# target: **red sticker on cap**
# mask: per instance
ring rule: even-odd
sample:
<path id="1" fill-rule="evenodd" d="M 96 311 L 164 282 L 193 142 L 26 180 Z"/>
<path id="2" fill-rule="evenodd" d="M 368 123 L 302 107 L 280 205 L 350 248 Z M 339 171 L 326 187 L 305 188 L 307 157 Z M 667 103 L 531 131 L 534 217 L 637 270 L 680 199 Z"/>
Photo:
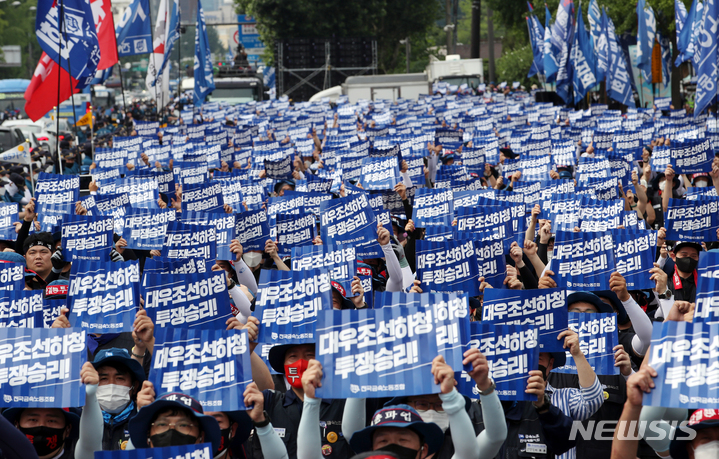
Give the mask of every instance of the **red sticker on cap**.
<path id="1" fill-rule="evenodd" d="M 371 276 L 372 274 L 372 270 L 368 268 L 362 267 L 358 267 L 357 269 L 357 273 L 361 275 L 367 276 Z"/>
<path id="2" fill-rule="evenodd" d="M 68 289 L 68 285 L 50 285 L 46 287 L 46 296 L 55 295 L 67 295 Z"/>

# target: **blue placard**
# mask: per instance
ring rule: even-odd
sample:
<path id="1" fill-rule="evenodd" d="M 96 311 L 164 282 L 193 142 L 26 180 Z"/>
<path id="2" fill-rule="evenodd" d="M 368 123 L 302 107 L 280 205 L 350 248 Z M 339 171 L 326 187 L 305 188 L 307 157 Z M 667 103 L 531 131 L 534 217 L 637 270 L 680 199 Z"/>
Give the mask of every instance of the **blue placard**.
<path id="1" fill-rule="evenodd" d="M 383 252 L 376 241 L 377 235 L 377 222 L 373 211 L 369 205 L 367 195 L 363 193 L 359 193 L 346 197 L 323 202 L 320 207 L 321 229 L 321 238 L 324 243 L 341 244 L 351 244 L 358 248 L 358 257 L 367 258 L 382 257 Z"/>
<path id="2" fill-rule="evenodd" d="M 223 198 L 222 187 L 220 183 L 216 183 L 205 184 L 189 185 L 183 186 L 182 199 L 182 211 L 224 212 L 224 202 Z"/>
<path id="3" fill-rule="evenodd" d="M 417 228 L 424 228 L 430 226 L 450 226 L 454 215 L 454 207 L 453 202 L 454 196 L 452 190 L 442 189 L 435 189 L 421 188 L 416 191 L 413 206 L 413 212 L 412 219 Z"/>
<path id="4" fill-rule="evenodd" d="M 130 199 L 130 204 L 133 208 L 156 209 L 160 209 L 157 202 L 159 198 L 159 186 L 157 181 L 151 178 L 127 177 L 123 179 L 116 179 L 114 183 L 115 188 L 113 193 L 126 193 Z"/>
<path id="5" fill-rule="evenodd" d="M 560 231 L 556 233 L 552 260 L 550 264 L 550 270 L 554 272 L 554 279 L 558 287 L 574 290 L 587 290 L 592 291 L 609 290 L 609 276 L 616 270 L 614 256 L 614 242 L 611 234 Z"/>
<path id="6" fill-rule="evenodd" d="M 391 157 L 375 158 L 369 157 L 363 159 L 361 171 L 360 182 L 365 190 L 393 190 L 400 180 L 398 162 L 396 155 Z"/>
<path id="7" fill-rule="evenodd" d="M 25 263 L 19 263 L 5 262 L 0 264 L 0 290 L 23 290 L 25 287 Z"/>
<path id="8" fill-rule="evenodd" d="M 506 277 L 506 262 L 504 254 L 504 249 L 502 241 L 498 240 L 484 239 L 478 237 L 474 237 L 470 239 L 462 239 L 458 241 L 472 240 L 474 244 L 477 261 L 478 271 L 478 275 L 495 288 L 504 288 L 504 281 Z"/>
<path id="9" fill-rule="evenodd" d="M 355 247 L 347 245 L 328 245 L 311 245 L 293 248 L 291 256 L 292 271 L 308 271 L 317 268 L 325 268 L 329 270 L 330 277 L 333 282 L 337 282 L 346 292 L 352 292 L 351 285 L 353 277 L 357 275 L 356 259 L 357 260 Z"/>
<path id="10" fill-rule="evenodd" d="M 131 208 L 128 194 L 110 194 L 95 198 L 95 206 L 92 210 L 92 215 L 112 216 L 114 219 L 115 232 L 119 234 L 123 232 L 124 217 Z"/>
<path id="11" fill-rule="evenodd" d="M 162 256 L 167 258 L 178 259 L 197 257 L 201 257 L 210 260 L 216 260 L 216 236 L 214 226 L 185 224 L 177 221 L 172 221 L 168 223 L 166 236 L 162 251 Z"/>
<path id="12" fill-rule="evenodd" d="M 614 352 L 613 348 L 619 344 L 618 337 L 617 317 L 616 313 L 584 313 L 570 312 L 568 322 L 569 328 L 578 334 L 580 347 L 589 364 L 597 375 L 620 375 L 620 367 L 615 367 Z M 558 367 L 552 370 L 553 372 L 569 374 L 577 374 L 576 364 L 569 350 L 565 350 L 566 356 L 566 364 L 562 367 Z"/>
<path id="13" fill-rule="evenodd" d="M 700 266 L 697 271 L 699 276 L 696 294 L 694 316 L 694 322 L 719 322 L 719 271 L 717 271 L 717 253 L 710 252 L 708 253 L 702 253 L 702 260 L 700 260 Z M 712 261 L 710 262 L 707 267 L 707 261 Z"/>
<path id="14" fill-rule="evenodd" d="M 477 296 L 479 283 L 478 267 L 474 244 L 472 240 L 458 241 L 432 242 L 422 240 L 418 240 L 416 244 L 417 264 L 417 279 L 421 281 L 423 289 L 450 292 L 466 292 L 470 296 Z"/>
<path id="15" fill-rule="evenodd" d="M 57 328 L 53 329 L 35 328 L 0 328 L 0 407 L 27 407 L 50 408 L 79 407 L 85 405 L 85 385 L 80 384 L 80 371 L 87 358 L 85 331 L 77 328 Z"/>
<path id="16" fill-rule="evenodd" d="M 719 386 L 717 382 L 716 369 L 719 365 L 719 342 L 716 338 L 719 334 L 719 323 L 697 323 L 670 321 L 654 323 L 648 364 L 659 373 L 654 380 L 655 387 L 643 397 L 643 405 L 694 409 L 695 408 L 715 408 L 719 395 Z"/>
<path id="17" fill-rule="evenodd" d="M 316 333 L 316 357 L 323 365 L 323 384 L 315 393 L 320 398 L 368 398 L 419 395 L 439 392 L 439 387 L 431 376 L 431 362 L 438 355 L 437 344 L 434 336 L 436 332 L 430 311 L 418 308 L 393 307 L 368 310 L 322 311 L 318 314 Z"/>
<path id="18" fill-rule="evenodd" d="M 313 240 L 316 236 L 316 232 L 315 215 L 308 213 L 302 212 L 298 215 L 279 213 L 276 221 L 278 253 L 281 256 L 291 256 L 293 248 L 302 246 L 311 245 Z"/>
<path id="19" fill-rule="evenodd" d="M 219 260 L 234 260 L 235 256 L 230 250 L 230 243 L 234 236 L 236 220 L 236 214 L 200 212 L 189 211 L 181 213 L 181 219 L 183 223 L 187 224 L 205 226 L 214 226 L 216 237 L 216 249 L 217 253 L 216 258 Z"/>
<path id="20" fill-rule="evenodd" d="M 539 364 L 539 341 L 537 328 L 527 325 L 523 326 L 515 325 L 496 325 L 485 322 L 470 322 L 471 335 L 468 344 L 470 348 L 476 348 L 486 357 L 489 365 L 489 375 L 496 385 L 496 392 L 501 400 L 536 401 L 536 396 L 525 392 L 529 375 L 529 371 L 537 369 Z M 475 383 L 464 370 L 458 380 L 457 390 L 468 397 L 476 398 L 479 394 Z"/>
<path id="21" fill-rule="evenodd" d="M 649 270 L 654 267 L 655 256 L 657 240 L 655 232 L 646 230 L 610 229 L 615 244 L 614 249 L 614 254 L 617 271 L 625 278 L 628 290 L 648 290 L 655 288 L 655 283 L 650 278 Z"/>
<path id="22" fill-rule="evenodd" d="M 112 217 L 71 215 L 67 215 L 63 218 L 62 229 L 62 245 L 63 255 L 66 260 L 72 260 L 76 255 L 99 260 L 108 258 L 113 245 L 113 234 L 114 222 Z"/>
<path id="23" fill-rule="evenodd" d="M 261 272 L 255 315 L 260 321 L 259 335 L 257 341 L 261 343 L 286 342 L 314 342 L 314 331 L 317 315 L 320 310 L 332 308 L 332 296 L 329 272 L 325 269 L 316 269 L 308 271 L 291 271 L 265 270 Z"/>
<path id="24" fill-rule="evenodd" d="M 454 368 L 462 368 L 464 348 L 463 344 L 469 340 L 469 308 L 467 295 L 454 293 L 428 293 L 376 292 L 374 300 L 374 308 L 402 306 L 408 308 L 416 308 L 422 310 L 431 311 L 435 329 L 438 353 L 444 357 L 447 364 Z"/>
<path id="25" fill-rule="evenodd" d="M 270 231 L 267 214 L 264 210 L 258 210 L 241 214 L 236 217 L 235 233 L 235 237 L 242 245 L 244 251 L 264 251 L 266 242 L 270 237 Z"/>
<path id="26" fill-rule="evenodd" d="M 38 328 L 44 328 L 43 309 L 43 294 L 42 290 L 28 290 L 16 289 L 14 290 L 4 290 L 0 291 L 0 328 L 11 327 Z"/>
<path id="27" fill-rule="evenodd" d="M 50 174 L 42 172 L 38 176 L 35 187 L 36 209 L 36 213 L 41 214 L 50 209 L 69 209 L 68 205 L 73 205 L 72 210 L 63 213 L 74 213 L 74 205 L 79 199 L 79 188 L 80 184 L 79 177 L 57 174 Z"/>
<path id="28" fill-rule="evenodd" d="M 159 393 L 179 392 L 194 398 L 208 411 L 228 411 L 245 410 L 243 392 L 252 379 L 248 338 L 246 330 L 161 328 L 155 331 L 155 340 L 152 363 L 148 378 Z"/>
<path id="29" fill-rule="evenodd" d="M 0 203 L 0 240 L 8 240 L 13 241 L 17 240 L 17 233 L 15 229 L 14 222 L 18 219 L 19 205 L 18 203 Z"/>
<path id="30" fill-rule="evenodd" d="M 133 209 L 126 212 L 124 219 L 124 223 L 122 236 L 127 243 L 127 247 L 132 249 L 147 250 L 161 250 L 164 244 L 168 222 L 176 220 L 176 212 L 171 209 L 158 211 L 139 209 Z"/>
<path id="31" fill-rule="evenodd" d="M 540 352 L 564 352 L 563 342 L 556 339 L 560 333 L 568 328 L 568 316 L 566 300 L 566 291 L 561 289 L 521 290 L 512 290 L 491 288 L 484 291 L 482 314 L 482 321 L 493 323 L 499 325 L 532 325 L 538 330 Z"/>
<path id="32" fill-rule="evenodd" d="M 98 451 L 94 452 L 94 459 L 212 459 L 213 455 L 213 445 L 210 443 L 196 444 L 179 446 L 144 448 L 132 450 Z"/>
<path id="33" fill-rule="evenodd" d="M 687 140 L 684 142 L 673 142 L 670 147 L 671 155 L 671 163 L 676 174 L 690 174 L 711 172 L 714 155 L 711 139 L 706 138 L 698 140 Z"/>
<path id="34" fill-rule="evenodd" d="M 225 329 L 227 320 L 233 316 L 230 308 L 225 271 L 210 271 L 210 272 L 187 274 L 144 274 L 141 291 L 145 301 L 144 308 L 156 327 L 170 327 L 208 329 Z"/>
<path id="35" fill-rule="evenodd" d="M 210 179 L 208 169 L 207 161 L 200 162 L 186 161 L 173 161 L 173 174 L 176 181 L 184 188 L 188 185 L 207 183 Z"/>
<path id="36" fill-rule="evenodd" d="M 512 212 L 510 206 L 498 206 L 484 205 L 476 208 L 462 207 L 458 208 L 456 213 L 457 219 L 457 224 L 454 228 L 455 232 L 454 238 L 471 238 L 474 234 L 487 235 L 491 235 L 493 239 L 497 239 L 502 241 L 503 249 L 508 252 L 514 239 Z"/>
<path id="37" fill-rule="evenodd" d="M 284 158 L 278 161 L 265 160 L 264 165 L 266 176 L 269 178 L 278 180 L 283 179 L 291 178 L 292 174 L 292 165 L 293 157 L 288 155 Z"/>
<path id="38" fill-rule="evenodd" d="M 67 303 L 70 310 L 70 322 L 73 326 L 85 329 L 90 333 L 132 332 L 136 313 L 140 305 L 140 273 L 139 264 L 137 260 L 123 262 L 101 261 L 85 261 L 81 263 L 73 262 L 70 277 L 70 283 L 67 296 Z"/>
<path id="39" fill-rule="evenodd" d="M 207 273 L 212 271 L 212 267 L 216 261 L 201 258 L 168 259 L 161 257 L 152 257 L 146 259 L 143 271 L 143 274 L 184 274 Z M 148 280 L 143 277 L 143 281 Z"/>
<path id="40" fill-rule="evenodd" d="M 719 198 L 707 197 L 694 200 L 686 200 L 670 198 L 665 216 L 666 237 L 668 240 L 701 242 L 716 241 L 719 227 Z"/>

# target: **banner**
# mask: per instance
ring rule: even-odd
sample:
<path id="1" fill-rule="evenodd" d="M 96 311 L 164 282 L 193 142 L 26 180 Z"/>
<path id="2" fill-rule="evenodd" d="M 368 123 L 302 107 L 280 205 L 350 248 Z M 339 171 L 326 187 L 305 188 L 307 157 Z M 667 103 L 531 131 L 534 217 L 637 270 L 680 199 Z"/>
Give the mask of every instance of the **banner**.
<path id="1" fill-rule="evenodd" d="M 270 230 L 268 222 L 267 213 L 263 210 L 246 212 L 236 216 L 235 233 L 234 238 L 238 239 L 242 246 L 244 251 L 251 251 L 255 250 L 264 251 L 266 242 L 270 237 Z"/>
<path id="2" fill-rule="evenodd" d="M 614 242 L 611 235 L 600 233 L 593 233 L 560 231 L 556 233 L 553 254 L 549 269 L 555 273 L 554 278 L 559 288 L 565 288 L 573 290 L 587 290 L 591 291 L 604 290 L 609 290 L 609 275 L 616 270 L 614 256 Z"/>
<path id="3" fill-rule="evenodd" d="M 222 187 L 220 183 L 215 182 L 208 185 L 203 184 L 191 185 L 183 185 L 182 196 L 182 211 L 224 212 L 224 203 L 222 191 Z"/>
<path id="4" fill-rule="evenodd" d="M 471 335 L 468 344 L 470 348 L 478 349 L 487 359 L 489 366 L 489 377 L 494 381 L 499 400 L 530 401 L 536 401 L 536 395 L 525 393 L 529 376 L 529 371 L 538 369 L 539 361 L 539 339 L 537 329 L 531 326 L 507 325 L 499 325 L 483 322 L 470 322 Z M 465 370 L 458 380 L 458 391 L 468 397 L 476 398 L 479 394 L 475 383 Z"/>
<path id="5" fill-rule="evenodd" d="M 214 226 L 216 238 L 216 258 L 219 260 L 234 260 L 235 256 L 230 250 L 230 244 L 234 236 L 236 221 L 236 214 L 201 212 L 188 211 L 182 213 L 181 221 L 185 224 L 205 226 Z"/>
<path id="6" fill-rule="evenodd" d="M 75 328 L 57 328 L 53 329 L 35 328 L 0 328 L 0 407 L 22 407 L 55 408 L 85 406 L 85 385 L 80 384 L 80 371 L 87 358 L 85 331 Z"/>
<path id="7" fill-rule="evenodd" d="M 113 246 L 113 233 L 114 223 L 112 217 L 90 216 L 86 216 L 71 214 L 63 217 L 62 228 L 62 247 L 64 259 L 69 261 L 74 259 L 76 255 L 84 257 L 90 257 L 96 260 L 103 260 L 109 257 L 109 253 Z"/>
<path id="8" fill-rule="evenodd" d="M 98 451 L 94 452 L 94 459 L 213 459 L 213 445 L 210 443 L 202 443 L 189 445 L 165 447 L 145 448 L 132 450 Z"/>
<path id="9" fill-rule="evenodd" d="M 195 329 L 215 329 L 224 330 L 226 326 L 226 321 L 233 316 L 230 307 L 225 270 L 190 274 L 144 274 L 142 288 L 142 294 L 145 299 L 145 310 L 157 328 L 167 327 Z"/>
<path id="10" fill-rule="evenodd" d="M 434 242 L 418 240 L 416 244 L 417 264 L 417 278 L 427 290 L 453 292 L 461 291 L 466 293 L 470 296 L 478 296 L 479 279 L 477 257 L 475 253 L 474 244 L 472 240 L 458 241 Z"/>
<path id="11" fill-rule="evenodd" d="M 245 410 L 243 393 L 252 378 L 247 330 L 223 330 L 168 328 L 156 329 L 155 343 L 152 354 L 152 365 L 149 372 L 148 379 L 160 393 L 179 392 L 198 400 L 205 411 L 228 411 Z"/>
<path id="12" fill-rule="evenodd" d="M 4 262 L 0 264 L 0 290 L 25 290 L 25 263 L 18 263 Z"/>
<path id="13" fill-rule="evenodd" d="M 560 333 L 568 328 L 568 316 L 566 300 L 566 291 L 561 289 L 521 290 L 513 290 L 493 288 L 484 290 L 482 313 L 482 321 L 492 323 L 496 325 L 532 325 L 538 330 L 539 348 L 541 352 L 564 352 L 563 341 L 556 339 Z"/>
<path id="14" fill-rule="evenodd" d="M 666 237 L 668 240 L 683 241 L 705 242 L 717 240 L 717 229 L 719 229 L 719 198 L 703 197 L 696 200 L 683 200 L 670 198 L 665 216 Z"/>
<path id="15" fill-rule="evenodd" d="M 131 4 L 126 7 L 116 27 L 117 39 L 117 47 L 119 57 L 123 57 L 140 54 L 145 54 L 150 52 L 152 48 L 150 14 L 149 16 L 150 9 L 149 0 L 134 0 Z"/>
<path id="16" fill-rule="evenodd" d="M 16 163 L 30 165 L 31 163 L 30 149 L 30 145 L 27 141 L 17 146 L 1 153 L 0 154 L 0 162 Z"/>
<path id="17" fill-rule="evenodd" d="M 279 256 L 290 256 L 294 247 L 299 247 L 311 244 L 316 235 L 315 215 L 303 212 L 299 215 L 287 214 L 282 213 L 278 214 L 276 223 L 278 252 Z"/>
<path id="18" fill-rule="evenodd" d="M 391 307 L 398 307 L 415 308 L 429 312 L 434 322 L 438 353 L 444 357 L 447 364 L 454 368 L 462 368 L 463 354 L 465 349 L 462 343 L 466 343 L 469 339 L 469 309 L 468 298 L 466 294 L 447 293 L 430 293 L 376 292 L 374 303 L 374 308 Z"/>
<path id="19" fill-rule="evenodd" d="M 364 258 L 384 257 L 383 253 L 377 242 L 377 223 L 374 213 L 369 205 L 366 193 L 359 193 L 346 197 L 322 202 L 320 207 L 321 229 L 321 238 L 323 243 L 342 244 L 350 244 L 355 246 L 358 251 L 357 257 Z"/>
<path id="20" fill-rule="evenodd" d="M 452 190 L 421 188 L 416 191 L 413 206 L 413 213 L 412 218 L 417 228 L 424 228 L 428 226 L 449 226 L 452 221 L 454 213 L 453 199 L 454 198 Z"/>
<path id="21" fill-rule="evenodd" d="M 75 327 L 82 328 L 89 333 L 109 333 L 132 332 L 136 313 L 139 309 L 140 303 L 140 274 L 139 261 L 135 260 L 123 262 L 101 261 L 84 261 L 80 263 L 76 262 L 71 265 L 70 282 L 67 295 L 67 306 L 70 310 L 69 322 Z"/>
<path id="22" fill-rule="evenodd" d="M 260 328 L 257 342 L 262 343 L 278 343 L 316 342 L 314 333 L 318 312 L 324 309 L 332 309 L 332 296 L 329 272 L 325 269 L 321 268 L 307 271 L 294 271 L 262 270 L 258 289 L 255 315 L 260 321 Z"/>
<path id="23" fill-rule="evenodd" d="M 568 324 L 570 329 L 578 334 L 580 347 L 589 364 L 597 375 L 620 375 L 620 368 L 614 366 L 614 352 L 613 348 L 619 344 L 618 338 L 617 317 L 616 313 L 584 313 L 570 312 Z M 551 370 L 556 373 L 577 374 L 576 364 L 569 350 L 565 350 L 566 358 L 566 365 Z"/>
<path id="24" fill-rule="evenodd" d="M 5 289 L 0 292 L 0 328 L 44 328 L 43 311 L 43 294 L 42 290 Z M 23 265 L 17 264 L 20 268 Z M 23 280 L 23 289 L 24 287 L 24 278 Z"/>
<path id="25" fill-rule="evenodd" d="M 693 409 L 715 407 L 719 401 L 719 376 L 716 369 L 719 365 L 719 342 L 716 338 L 719 334 L 719 323 L 697 323 L 667 321 L 654 324 L 648 364 L 657 371 L 658 375 L 654 380 L 656 387 L 643 397 L 643 405 Z"/>
<path id="26" fill-rule="evenodd" d="M 317 317 L 316 340 L 316 357 L 323 366 L 323 385 L 316 390 L 316 397 L 329 399 L 393 397 L 438 393 L 440 389 L 431 375 L 431 362 L 438 354 L 435 336 L 436 331 L 430 312 L 417 308 L 387 307 L 378 309 L 331 311 L 321 311 Z"/>
<path id="27" fill-rule="evenodd" d="M 142 250 L 162 250 L 164 244 L 168 222 L 175 221 L 177 213 L 172 209 L 155 211 L 140 209 L 130 209 L 125 215 L 122 237 L 126 240 L 128 248 Z"/>
<path id="28" fill-rule="evenodd" d="M 179 259 L 196 257 L 200 257 L 211 260 L 216 259 L 216 238 L 214 226 L 209 226 L 186 224 L 175 221 L 168 222 L 165 242 L 162 249 L 162 256 L 168 258 Z"/>
<path id="29" fill-rule="evenodd" d="M 614 241 L 614 254 L 616 269 L 626 280 L 628 290 L 652 290 L 656 284 L 650 278 L 649 270 L 653 268 L 657 241 L 655 232 L 646 230 L 609 229 Z"/>
<path id="30" fill-rule="evenodd" d="M 332 281 L 337 283 L 344 291 L 343 296 L 348 297 L 353 297 L 352 293 L 351 284 L 353 277 L 357 275 L 357 259 L 355 247 L 348 245 L 309 245 L 292 248 L 291 259 L 292 271 L 309 271 L 316 268 L 327 268 Z"/>

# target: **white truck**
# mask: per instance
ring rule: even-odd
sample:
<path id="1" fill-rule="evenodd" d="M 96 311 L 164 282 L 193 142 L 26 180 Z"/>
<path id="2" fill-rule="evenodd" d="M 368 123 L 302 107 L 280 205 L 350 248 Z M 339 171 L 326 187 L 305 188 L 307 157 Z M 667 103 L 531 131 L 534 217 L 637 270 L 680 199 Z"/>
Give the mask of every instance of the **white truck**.
<path id="1" fill-rule="evenodd" d="M 459 55 L 448 55 L 445 60 L 438 60 L 434 57 L 430 57 L 430 62 L 426 69 L 429 81 L 433 83 L 442 82 L 459 86 L 466 83 L 469 87 L 477 89 L 478 85 L 484 83 L 483 72 L 483 64 L 482 59 L 461 59 Z"/>

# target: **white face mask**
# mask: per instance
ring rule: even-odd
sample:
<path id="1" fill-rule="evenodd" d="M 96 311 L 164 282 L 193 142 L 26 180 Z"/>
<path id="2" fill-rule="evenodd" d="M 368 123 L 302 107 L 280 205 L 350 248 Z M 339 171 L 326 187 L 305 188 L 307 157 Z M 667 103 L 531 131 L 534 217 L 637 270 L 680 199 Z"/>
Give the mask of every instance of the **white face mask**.
<path id="1" fill-rule="evenodd" d="M 122 411 L 130 402 L 130 387 L 112 384 L 102 385 L 97 387 L 97 399 L 102 410 L 108 413 L 116 414 Z"/>
<path id="2" fill-rule="evenodd" d="M 448 429 L 449 423 L 448 416 L 446 412 L 438 412 L 434 410 L 427 410 L 425 411 L 417 410 L 421 417 L 424 422 L 432 422 L 438 425 L 444 433 Z"/>
<path id="3" fill-rule="evenodd" d="M 664 191 L 666 183 L 666 181 L 663 181 L 659 183 L 659 189 L 662 191 Z"/>
<path id="4" fill-rule="evenodd" d="M 694 459 L 716 459 L 719 455 L 719 441 L 715 440 L 704 444 L 694 449 Z"/>
<path id="5" fill-rule="evenodd" d="M 255 267 L 255 266 L 259 265 L 262 260 L 262 253 L 254 252 L 245 252 L 242 257 L 246 264 L 251 268 Z"/>
<path id="6" fill-rule="evenodd" d="M 695 182 L 695 187 L 706 187 L 708 186 L 708 182 L 703 180 L 698 180 L 696 181 Z"/>

